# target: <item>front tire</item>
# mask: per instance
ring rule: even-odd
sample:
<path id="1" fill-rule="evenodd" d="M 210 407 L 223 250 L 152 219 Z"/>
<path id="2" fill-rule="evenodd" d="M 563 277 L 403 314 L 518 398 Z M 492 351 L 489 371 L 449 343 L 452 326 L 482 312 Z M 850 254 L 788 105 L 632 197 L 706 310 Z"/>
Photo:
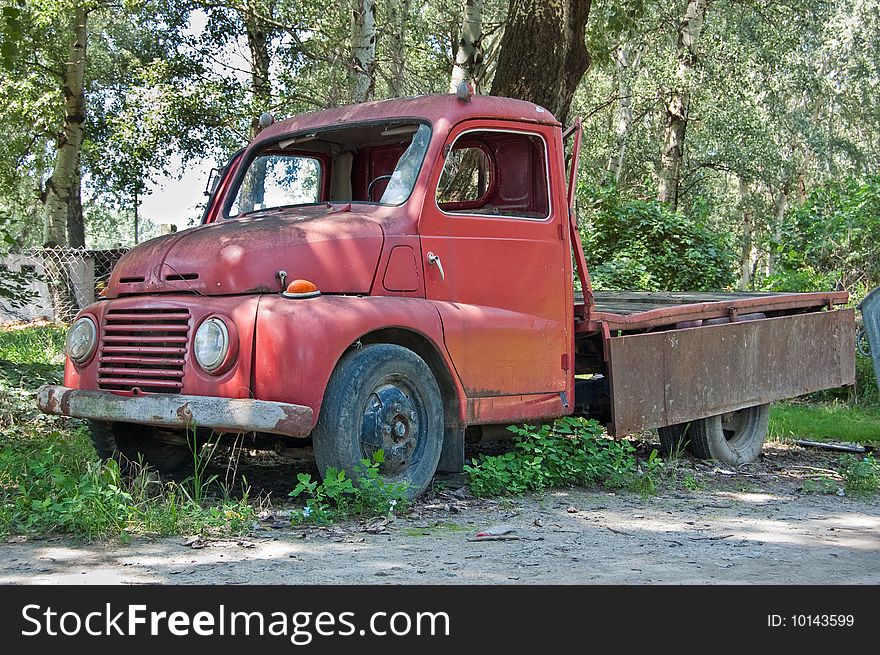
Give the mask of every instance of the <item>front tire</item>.
<path id="1" fill-rule="evenodd" d="M 322 476 L 330 466 L 344 471 L 350 476 L 357 478 L 361 468 L 361 460 L 372 458 L 376 451 L 383 450 L 385 459 L 378 470 L 389 483 L 406 483 L 408 497 L 413 498 L 423 493 L 430 483 L 437 468 L 442 448 L 444 421 L 441 391 L 430 368 L 416 353 L 400 346 L 387 344 L 373 344 L 352 350 L 343 356 L 330 378 L 316 427 L 313 432 L 315 459 Z"/>
<path id="2" fill-rule="evenodd" d="M 193 464 L 193 454 L 191 449 L 183 445 L 164 442 L 155 438 L 155 428 L 143 425 L 113 422 L 90 421 L 90 434 L 93 445 L 98 455 L 104 460 L 115 459 L 123 471 L 129 472 L 133 463 L 144 463 L 160 473 L 176 473 Z"/>
<path id="3" fill-rule="evenodd" d="M 763 404 L 694 421 L 688 431 L 690 440 L 690 450 L 696 456 L 703 459 L 714 459 L 720 462 L 735 466 L 756 461 L 760 455 L 769 428 L 770 404 Z"/>

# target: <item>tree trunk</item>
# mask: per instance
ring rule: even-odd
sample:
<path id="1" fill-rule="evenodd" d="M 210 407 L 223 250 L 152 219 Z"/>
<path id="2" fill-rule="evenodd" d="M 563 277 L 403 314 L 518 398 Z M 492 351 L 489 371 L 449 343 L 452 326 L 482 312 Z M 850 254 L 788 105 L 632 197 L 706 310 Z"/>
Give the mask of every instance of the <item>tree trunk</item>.
<path id="1" fill-rule="evenodd" d="M 771 233 L 772 245 L 768 256 L 767 271 L 768 276 L 772 275 L 775 270 L 777 258 L 777 251 L 782 239 L 782 230 L 788 203 L 788 198 L 785 186 L 782 186 L 777 193 L 773 194 L 773 202 L 775 210 L 775 214 L 771 229 Z"/>
<path id="2" fill-rule="evenodd" d="M 75 169 L 68 202 L 66 228 L 67 226 L 68 245 L 73 248 L 85 248 L 85 239 L 84 216 L 82 203 L 81 184 L 81 163 L 78 161 Z"/>
<path id="3" fill-rule="evenodd" d="M 46 183 L 44 210 L 43 214 L 44 240 L 45 245 L 62 246 L 68 244 L 66 231 L 68 207 L 81 150 L 86 109 L 84 91 L 84 79 L 87 39 L 87 9 L 77 6 L 69 24 L 70 43 L 68 59 L 63 79 L 64 107 L 64 123 L 58 138 L 58 147 L 52 175 Z"/>
<path id="4" fill-rule="evenodd" d="M 740 273 L 738 285 L 739 290 L 745 291 L 750 288 L 752 269 L 753 223 L 753 218 L 749 202 L 749 187 L 747 182 L 743 178 L 739 178 L 738 190 L 740 210 L 742 214 L 742 226 L 740 260 Z"/>
<path id="5" fill-rule="evenodd" d="M 697 63 L 697 45 L 703 27 L 708 0 L 689 0 L 684 17 L 678 28 L 676 63 L 676 81 L 678 88 L 673 91 L 667 104 L 663 147 L 659 177 L 658 199 L 676 208 L 678 201 L 678 191 L 691 96 L 692 73 Z"/>
<path id="6" fill-rule="evenodd" d="M 349 84 L 351 92 L 351 101 L 355 103 L 364 102 L 370 100 L 373 94 L 374 88 L 376 37 L 375 16 L 376 12 L 375 0 L 353 0 L 351 28 L 351 68 L 349 74 Z"/>
<path id="7" fill-rule="evenodd" d="M 262 20 L 248 13 L 241 13 L 241 19 L 244 24 L 250 54 L 252 105 L 254 109 L 252 118 L 250 135 L 253 140 L 260 132 L 259 116 L 265 111 L 271 110 L 272 88 L 270 76 L 271 58 L 270 48 L 271 28 Z M 251 168 L 252 173 L 245 176 L 242 182 L 240 193 L 241 200 L 239 212 L 252 211 L 256 205 L 264 203 L 266 160 L 256 160 Z"/>
<path id="8" fill-rule="evenodd" d="M 512 97 L 530 101 L 546 108 L 562 122 L 566 122 L 575 90 L 592 61 L 585 45 L 585 29 L 591 6 L 591 0 L 509 0 L 508 16 L 492 90 L 493 95 Z"/>
<path id="9" fill-rule="evenodd" d="M 449 93 L 456 93 L 460 84 L 477 78 L 477 67 L 482 59 L 482 22 L 483 0 L 465 0 L 464 5 L 460 36 L 454 56 L 454 64 L 450 80 Z"/>
<path id="10" fill-rule="evenodd" d="M 634 48 L 629 44 L 624 43 L 619 46 L 615 55 L 619 102 L 617 124 L 615 130 L 616 137 L 615 150 L 608 159 L 607 170 L 609 176 L 615 183 L 619 183 L 623 173 L 626 152 L 629 134 L 633 121 L 632 98 L 632 81 L 634 73 L 638 69 L 643 50 L 641 46 Z"/>
<path id="11" fill-rule="evenodd" d="M 255 138 L 260 131 L 259 117 L 262 113 L 271 109 L 271 97 L 272 93 L 270 75 L 271 56 L 269 47 L 270 39 L 270 27 L 265 22 L 249 14 L 242 14 L 241 18 L 244 23 L 250 56 L 252 90 L 254 113 L 251 126 L 251 137 Z"/>
<path id="12" fill-rule="evenodd" d="M 139 242 L 139 204 L 140 200 L 137 188 L 133 192 L 132 202 L 133 201 L 134 243 L 136 246 Z"/>
<path id="13" fill-rule="evenodd" d="M 401 97 L 405 95 L 405 90 L 406 34 L 406 29 L 411 13 L 411 0 L 388 0 L 388 20 L 391 32 L 390 55 L 391 60 L 388 87 L 388 93 L 390 97 Z"/>

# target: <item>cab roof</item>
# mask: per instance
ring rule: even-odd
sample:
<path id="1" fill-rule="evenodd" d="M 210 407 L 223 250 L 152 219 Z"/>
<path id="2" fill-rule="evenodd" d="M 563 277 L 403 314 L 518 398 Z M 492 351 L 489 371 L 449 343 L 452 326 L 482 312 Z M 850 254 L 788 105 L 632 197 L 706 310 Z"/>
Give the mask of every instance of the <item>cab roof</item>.
<path id="1" fill-rule="evenodd" d="M 369 102 L 300 114 L 277 122 L 262 131 L 255 142 L 269 141 L 282 135 L 305 130 L 325 128 L 341 124 L 387 120 L 402 120 L 409 119 L 426 120 L 436 127 L 442 127 L 443 122 L 450 126 L 464 119 L 473 118 L 512 120 L 559 126 L 557 119 L 547 110 L 533 103 L 521 100 L 496 96 L 474 95 L 469 102 L 463 101 L 453 94 L 434 94 Z"/>

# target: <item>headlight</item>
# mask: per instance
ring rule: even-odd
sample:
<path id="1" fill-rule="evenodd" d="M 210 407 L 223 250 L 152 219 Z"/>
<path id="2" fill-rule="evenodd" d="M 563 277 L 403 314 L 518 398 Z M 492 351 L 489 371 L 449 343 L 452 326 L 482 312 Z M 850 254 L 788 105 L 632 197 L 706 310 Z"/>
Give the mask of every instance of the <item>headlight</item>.
<path id="1" fill-rule="evenodd" d="M 66 350 L 68 355 L 73 362 L 77 364 L 82 364 L 89 360 L 94 353 L 97 343 L 97 330 L 95 322 L 91 319 L 87 317 L 81 317 L 75 321 L 68 332 L 66 342 Z"/>
<path id="2" fill-rule="evenodd" d="M 210 373 L 217 371 L 223 364 L 228 354 L 230 345 L 229 330 L 224 322 L 218 318 L 210 318 L 202 323 L 196 333 L 194 341 L 194 353 L 197 361 L 202 368 Z"/>

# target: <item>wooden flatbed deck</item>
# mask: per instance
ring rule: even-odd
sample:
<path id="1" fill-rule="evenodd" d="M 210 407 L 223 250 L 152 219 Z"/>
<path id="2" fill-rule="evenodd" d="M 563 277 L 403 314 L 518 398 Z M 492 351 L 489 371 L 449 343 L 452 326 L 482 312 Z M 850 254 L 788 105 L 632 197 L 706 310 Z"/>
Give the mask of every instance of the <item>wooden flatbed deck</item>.
<path id="1" fill-rule="evenodd" d="M 577 327 L 578 331 L 596 331 L 600 322 L 606 324 L 612 330 L 638 330 L 675 325 L 679 323 L 761 312 L 782 312 L 799 309 L 818 309 L 846 304 L 849 295 L 845 292 L 794 293 L 758 292 L 672 292 L 596 291 L 590 306 L 585 306 L 582 293 L 575 293 L 576 314 L 584 319 Z"/>

